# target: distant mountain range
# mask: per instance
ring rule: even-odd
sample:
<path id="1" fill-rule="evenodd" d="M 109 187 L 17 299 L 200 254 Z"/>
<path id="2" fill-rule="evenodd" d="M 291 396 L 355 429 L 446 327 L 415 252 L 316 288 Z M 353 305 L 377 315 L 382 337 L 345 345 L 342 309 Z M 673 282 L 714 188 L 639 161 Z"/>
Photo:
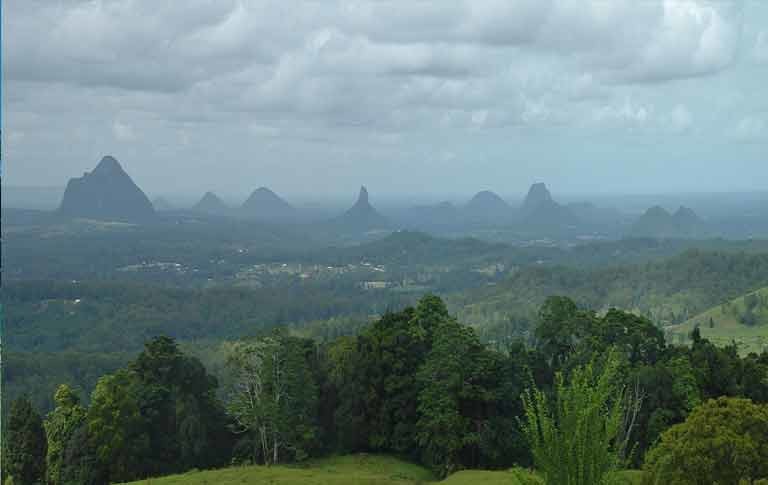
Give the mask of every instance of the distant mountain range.
<path id="1" fill-rule="evenodd" d="M 152 219 L 155 215 L 155 210 L 151 202 L 143 192 L 123 169 L 116 159 L 111 156 L 104 156 L 92 172 L 86 172 L 82 177 L 71 179 L 66 188 L 59 210 L 63 216 L 131 222 L 140 222 Z"/>
<path id="2" fill-rule="evenodd" d="M 659 206 L 652 207 L 634 221 L 615 209 L 597 207 L 589 202 L 559 204 L 544 183 L 534 183 L 519 208 L 514 207 L 497 194 L 488 190 L 479 191 L 466 204 L 457 206 L 450 202 L 415 207 L 384 215 L 371 205 L 368 190 L 363 186 L 354 205 L 342 214 L 334 218 L 318 210 L 297 208 L 266 187 L 255 189 L 240 207 L 231 207 L 213 192 L 208 192 L 189 210 L 193 213 L 283 224 L 311 224 L 314 229 L 331 233 L 349 234 L 403 228 L 431 231 L 436 234 L 457 235 L 489 230 L 524 238 L 607 237 L 668 238 L 703 238 L 718 235 L 728 221 L 709 223 L 701 219 L 692 209 L 682 206 L 673 214 Z M 161 196 L 151 202 L 113 156 L 104 156 L 92 172 L 70 180 L 62 197 L 58 213 L 65 216 L 113 221 L 144 222 L 156 218 L 156 212 L 168 212 L 162 217 L 170 217 L 184 213 Z M 760 217 L 744 217 L 731 224 L 730 232 L 749 232 L 742 226 L 755 220 L 759 227 Z"/>
<path id="3" fill-rule="evenodd" d="M 707 225 L 692 209 L 681 206 L 673 215 L 660 206 L 655 206 L 648 209 L 641 217 L 636 220 L 629 231 L 629 235 L 635 237 L 668 238 L 692 238 L 703 237 L 709 232 Z"/>

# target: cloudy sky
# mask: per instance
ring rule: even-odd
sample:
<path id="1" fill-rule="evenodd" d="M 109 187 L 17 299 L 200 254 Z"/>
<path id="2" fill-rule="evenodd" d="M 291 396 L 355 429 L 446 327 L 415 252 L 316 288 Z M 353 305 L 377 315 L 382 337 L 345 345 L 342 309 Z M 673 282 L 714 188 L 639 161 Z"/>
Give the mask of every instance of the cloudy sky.
<path id="1" fill-rule="evenodd" d="M 4 184 L 31 186 L 63 186 L 67 179 L 93 167 L 104 153 L 116 156 L 148 194 L 213 191 L 241 195 L 263 184 L 289 196 L 353 194 L 362 182 L 376 195 L 419 194 L 428 197 L 490 189 L 506 195 L 524 192 L 532 182 L 546 181 L 556 193 L 655 193 L 675 191 L 768 190 L 768 0 L 533 0 L 399 1 L 99 0 L 4 0 L 3 5 L 3 128 Z"/>

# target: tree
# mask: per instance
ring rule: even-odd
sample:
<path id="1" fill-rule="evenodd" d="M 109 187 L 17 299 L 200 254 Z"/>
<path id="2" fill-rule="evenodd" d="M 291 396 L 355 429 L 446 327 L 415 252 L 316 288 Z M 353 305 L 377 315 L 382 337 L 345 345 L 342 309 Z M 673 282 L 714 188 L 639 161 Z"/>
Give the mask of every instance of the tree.
<path id="1" fill-rule="evenodd" d="M 44 424 L 47 441 L 46 470 L 47 484 L 52 485 L 59 485 L 63 483 L 61 479 L 61 469 L 65 447 L 76 430 L 82 426 L 85 420 L 87 411 L 84 407 L 80 405 L 79 398 L 68 385 L 60 385 L 54 396 L 56 407 L 46 418 Z"/>
<path id="2" fill-rule="evenodd" d="M 438 326 L 450 318 L 447 309 L 441 299 L 433 295 L 427 295 L 420 300 L 415 308 L 407 308 L 397 313 L 386 313 L 358 338 L 358 349 L 361 365 L 365 368 L 361 373 L 365 414 L 369 427 L 369 448 L 376 451 L 392 452 L 418 459 L 421 451 L 417 443 L 416 429 L 419 386 L 415 373 L 423 364 L 433 344 L 434 333 Z"/>
<path id="3" fill-rule="evenodd" d="M 3 480 L 11 476 L 15 485 L 32 485 L 44 482 L 45 474 L 46 440 L 41 418 L 27 397 L 22 397 L 12 403 L 3 439 L 4 444 L 3 457 Z"/>
<path id="4" fill-rule="evenodd" d="M 448 321 L 438 327 L 432 349 L 417 376 L 421 390 L 418 395 L 418 408 L 419 416 L 416 427 L 418 444 L 422 449 L 422 459 L 442 477 L 462 467 L 461 453 L 466 447 L 477 446 L 479 442 L 479 430 L 462 405 L 472 401 L 489 399 L 489 393 L 480 386 L 482 382 L 482 355 L 484 350 L 471 328 L 462 326 L 456 322 Z"/>
<path id="5" fill-rule="evenodd" d="M 660 442 L 647 454 L 643 479 L 643 484 L 694 485 L 702 483 L 725 484 L 738 484 L 742 480 L 749 483 L 768 477 L 768 406 L 755 404 L 749 399 L 720 397 L 706 402 L 694 410 L 685 422 L 671 427 L 662 434 Z"/>
<path id="6" fill-rule="evenodd" d="M 562 371 L 557 374 L 552 401 L 543 390 L 529 388 L 523 395 L 525 417 L 522 424 L 524 433 L 530 445 L 535 465 L 548 485 L 601 485 L 606 483 L 608 475 L 620 465 L 622 451 L 626 446 L 627 437 L 631 434 L 632 415 L 640 405 L 617 384 L 619 361 L 615 353 L 611 352 L 602 363 L 594 362 L 574 369 L 567 383 Z"/>
<path id="7" fill-rule="evenodd" d="M 75 430 L 64 447 L 59 477 L 62 485 L 101 485 L 109 482 L 108 475 L 108 465 L 99 462 L 95 440 L 90 437 L 87 422 Z"/>
<path id="8" fill-rule="evenodd" d="M 229 450 L 227 443 L 225 412 L 214 395 L 219 383 L 206 370 L 199 360 L 184 354 L 173 339 L 165 336 L 158 336 L 146 343 L 144 349 L 129 366 L 139 383 L 137 399 L 142 417 L 146 420 L 150 443 L 150 461 L 144 465 L 150 474 L 161 474 L 225 464 Z"/>
<path id="9" fill-rule="evenodd" d="M 229 357 L 229 367 L 233 373 L 234 387 L 231 392 L 227 410 L 236 422 L 236 431 L 247 434 L 248 441 L 251 445 L 250 460 L 255 463 L 260 462 L 270 465 L 290 460 L 304 460 L 316 443 L 317 428 L 316 423 L 317 390 L 307 359 L 307 351 L 311 352 L 314 347 L 311 342 L 282 335 L 278 335 L 247 341 L 237 342 L 232 347 Z"/>
<path id="10" fill-rule="evenodd" d="M 135 374 L 127 370 L 120 370 L 112 374 L 100 378 L 92 394 L 87 418 L 88 426 L 88 434 L 94 445 L 99 466 L 103 468 L 109 482 L 128 481 L 145 476 L 149 471 L 144 467 L 148 460 L 149 438 L 147 431 L 147 421 L 142 417 L 138 400 L 140 393 L 140 384 Z"/>

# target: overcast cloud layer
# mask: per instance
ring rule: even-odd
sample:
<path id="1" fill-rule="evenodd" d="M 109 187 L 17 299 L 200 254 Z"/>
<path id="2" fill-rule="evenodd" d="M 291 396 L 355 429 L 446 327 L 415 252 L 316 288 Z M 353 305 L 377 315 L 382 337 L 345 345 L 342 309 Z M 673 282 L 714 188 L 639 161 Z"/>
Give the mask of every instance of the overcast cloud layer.
<path id="1" fill-rule="evenodd" d="M 55 187 L 93 167 L 103 154 L 115 155 L 149 194 L 213 191 L 241 195 L 263 184 L 290 196 L 352 194 L 364 182 L 374 194 L 465 194 L 488 188 L 506 195 L 523 192 L 531 182 L 544 181 L 560 193 L 766 190 L 768 181 L 768 1 L 651 0 L 286 1 L 206 0 L 166 1 L 5 0 L 3 4 L 3 117 L 5 184 Z"/>

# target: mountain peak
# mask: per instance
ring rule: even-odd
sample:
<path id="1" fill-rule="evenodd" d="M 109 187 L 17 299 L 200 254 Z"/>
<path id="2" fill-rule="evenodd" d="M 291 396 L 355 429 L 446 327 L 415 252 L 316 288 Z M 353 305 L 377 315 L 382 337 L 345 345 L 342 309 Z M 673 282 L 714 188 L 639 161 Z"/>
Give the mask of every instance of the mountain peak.
<path id="1" fill-rule="evenodd" d="M 552 196 L 545 183 L 534 183 L 530 188 L 522 206 L 523 211 L 527 212 L 531 212 L 545 205 L 550 205 L 554 203 Z"/>
<path id="2" fill-rule="evenodd" d="M 213 192 L 207 191 L 196 205 L 192 209 L 193 211 L 216 215 L 222 215 L 228 212 L 229 208 L 218 195 Z"/>
<path id="3" fill-rule="evenodd" d="M 388 227 L 390 224 L 387 218 L 382 215 L 370 204 L 368 191 L 365 186 L 361 186 L 358 198 L 354 205 L 341 216 L 333 220 L 334 224 L 345 229 L 358 231 L 363 230 L 380 229 Z"/>
<path id="4" fill-rule="evenodd" d="M 683 221 L 698 222 L 701 220 L 696 213 L 690 208 L 684 206 L 680 206 L 676 212 L 674 213 L 673 217 L 679 221 Z"/>
<path id="5" fill-rule="evenodd" d="M 644 215 L 646 217 L 668 217 L 672 215 L 664 208 L 658 205 L 651 207 L 647 209 Z"/>
<path id="6" fill-rule="evenodd" d="M 111 156 L 104 156 L 92 172 L 86 172 L 82 177 L 70 179 L 64 194 L 59 211 L 68 216 L 108 220 L 133 221 L 147 220 L 155 215 L 155 209 L 146 195 L 123 169 L 115 158 Z"/>
<path id="7" fill-rule="evenodd" d="M 363 185 L 360 189 L 357 204 L 364 204 L 368 205 L 369 203 L 369 195 L 366 187 Z"/>
<path id="8" fill-rule="evenodd" d="M 102 158 L 93 171 L 93 173 L 102 173 L 106 174 L 111 173 L 119 173 L 124 172 L 123 168 L 117 160 L 113 156 L 107 155 Z"/>
<path id="9" fill-rule="evenodd" d="M 296 216 L 296 209 L 290 204 L 279 196 L 273 191 L 265 186 L 261 186 L 252 192 L 248 199 L 242 204 L 241 211 L 245 217 L 253 218 L 263 220 L 274 221 L 293 220 Z"/>

